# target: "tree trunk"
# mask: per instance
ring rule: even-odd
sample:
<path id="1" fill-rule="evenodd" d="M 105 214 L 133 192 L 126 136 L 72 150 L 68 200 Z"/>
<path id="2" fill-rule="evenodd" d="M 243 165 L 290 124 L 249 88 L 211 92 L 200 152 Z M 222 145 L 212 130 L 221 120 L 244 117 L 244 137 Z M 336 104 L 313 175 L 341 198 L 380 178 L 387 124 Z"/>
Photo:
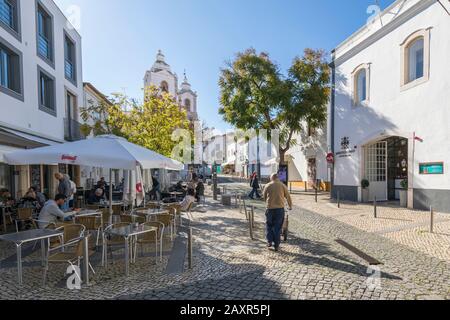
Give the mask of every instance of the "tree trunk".
<path id="1" fill-rule="evenodd" d="M 287 164 L 285 160 L 286 150 L 285 150 L 281 148 L 280 148 L 279 152 L 280 156 L 279 165 L 282 166 Z"/>

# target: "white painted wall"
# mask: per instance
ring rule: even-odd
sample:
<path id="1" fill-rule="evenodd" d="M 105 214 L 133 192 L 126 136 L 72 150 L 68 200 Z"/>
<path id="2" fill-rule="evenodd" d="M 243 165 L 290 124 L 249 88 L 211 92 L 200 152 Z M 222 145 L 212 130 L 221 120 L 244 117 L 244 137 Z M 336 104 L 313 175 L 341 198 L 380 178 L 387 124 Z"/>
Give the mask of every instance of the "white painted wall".
<path id="1" fill-rule="evenodd" d="M 297 145 L 287 152 L 286 160 L 289 161 L 289 179 L 292 181 L 308 181 L 308 159 L 315 158 L 316 160 L 316 178 L 325 181 L 329 181 L 328 166 L 326 159 L 326 156 L 328 152 L 327 139 L 327 133 L 328 127 L 316 129 L 316 134 L 310 137 L 304 134 L 298 134 L 294 137 L 297 141 Z"/>
<path id="2" fill-rule="evenodd" d="M 151 85 L 156 86 L 154 87 L 160 88 L 163 81 L 167 82 L 169 86 L 169 92 L 172 96 L 176 98 L 178 89 L 177 86 L 177 77 L 169 72 L 165 70 L 158 72 L 152 72 L 148 71 L 146 74 L 144 81 L 144 86 L 147 87 Z"/>
<path id="3" fill-rule="evenodd" d="M 424 143 L 417 143 L 414 166 L 414 188 L 427 189 L 450 189 L 450 182 L 448 170 L 450 165 L 450 128 L 449 124 L 450 114 L 450 17 L 437 1 L 422 0 L 422 4 L 432 3 L 428 8 L 419 13 L 337 67 L 335 115 L 335 151 L 340 151 L 341 137 L 349 137 L 351 148 L 357 147 L 355 154 L 349 158 L 336 158 L 335 171 L 335 185 L 359 186 L 359 181 L 363 178 L 360 169 L 361 146 L 372 138 L 381 137 L 381 132 L 386 129 L 386 135 L 400 135 L 410 139 L 411 147 L 413 132 L 425 140 Z M 415 87 L 402 91 L 400 86 L 401 68 L 401 51 L 400 46 L 415 30 L 431 28 L 430 59 L 430 77 L 428 81 Z M 359 64 L 371 63 L 370 82 L 370 104 L 365 107 L 352 107 L 352 72 Z M 422 176 L 418 174 L 418 164 L 422 162 L 440 162 L 445 161 L 446 172 L 444 175 Z M 355 35 L 336 49 L 336 60 L 376 30 L 368 31 L 364 30 L 360 33 Z M 416 5 L 421 1 L 407 1 L 402 12 Z M 391 11 L 395 13 L 398 8 L 394 6 Z M 387 14 L 386 18 L 393 15 Z"/>
<path id="4" fill-rule="evenodd" d="M 35 1 L 25 1 L 21 0 L 21 28 L 22 42 L 0 27 L 0 36 L 23 54 L 23 82 L 24 102 L 0 92 L 0 121 L 15 128 L 58 140 L 64 140 L 64 134 L 65 102 L 65 87 L 77 96 L 78 104 L 82 102 L 83 95 L 82 74 L 81 37 L 75 30 L 70 28 L 66 18 L 60 10 L 52 0 L 40 0 L 47 9 L 52 13 L 54 20 L 54 35 L 55 69 L 51 68 L 47 63 L 37 56 L 36 41 L 36 6 Z M 38 65 L 56 78 L 56 103 L 57 113 L 56 117 L 39 110 L 38 97 L 38 78 L 37 69 Z M 77 87 L 65 79 L 64 70 L 64 29 L 76 43 L 77 79 Z"/>

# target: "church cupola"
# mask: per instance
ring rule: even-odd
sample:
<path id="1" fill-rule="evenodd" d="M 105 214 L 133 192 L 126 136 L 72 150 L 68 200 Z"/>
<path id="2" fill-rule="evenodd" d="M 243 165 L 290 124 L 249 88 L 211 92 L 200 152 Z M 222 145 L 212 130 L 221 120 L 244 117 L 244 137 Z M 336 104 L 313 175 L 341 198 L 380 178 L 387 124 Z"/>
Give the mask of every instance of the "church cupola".
<path id="1" fill-rule="evenodd" d="M 191 91 L 191 85 L 188 80 L 186 74 L 186 70 L 184 73 L 184 79 L 181 86 L 181 90 L 184 91 Z"/>

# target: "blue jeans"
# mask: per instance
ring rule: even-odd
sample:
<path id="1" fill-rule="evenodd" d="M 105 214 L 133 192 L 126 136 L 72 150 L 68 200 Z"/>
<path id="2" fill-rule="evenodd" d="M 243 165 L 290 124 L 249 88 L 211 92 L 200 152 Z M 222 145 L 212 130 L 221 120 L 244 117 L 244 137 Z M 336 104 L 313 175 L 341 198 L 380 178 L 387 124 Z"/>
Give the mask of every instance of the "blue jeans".
<path id="1" fill-rule="evenodd" d="M 250 198 L 254 198 L 254 197 L 256 193 L 257 198 L 260 198 L 260 196 L 258 192 L 258 188 L 253 188 L 249 195 Z"/>
<path id="2" fill-rule="evenodd" d="M 275 247 L 279 247 L 281 240 L 281 234 L 282 228 L 284 221 L 285 216 L 285 212 L 284 207 L 280 209 L 268 209 L 266 212 L 266 231 L 267 239 L 268 243 L 274 243 Z"/>

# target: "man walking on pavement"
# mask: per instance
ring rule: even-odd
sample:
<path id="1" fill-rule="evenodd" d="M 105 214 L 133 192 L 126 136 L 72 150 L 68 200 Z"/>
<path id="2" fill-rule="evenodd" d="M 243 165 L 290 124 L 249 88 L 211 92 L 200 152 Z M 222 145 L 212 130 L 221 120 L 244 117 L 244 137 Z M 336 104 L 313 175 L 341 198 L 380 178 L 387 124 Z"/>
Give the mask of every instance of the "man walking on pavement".
<path id="1" fill-rule="evenodd" d="M 285 204 L 287 200 L 289 210 L 292 210 L 292 200 L 287 188 L 279 179 L 278 174 L 273 174 L 271 177 L 271 182 L 264 187 L 263 196 L 267 206 L 266 217 L 267 239 L 269 248 L 274 247 L 275 251 L 278 251 L 281 243 L 281 233 L 283 224 L 285 217 Z"/>

